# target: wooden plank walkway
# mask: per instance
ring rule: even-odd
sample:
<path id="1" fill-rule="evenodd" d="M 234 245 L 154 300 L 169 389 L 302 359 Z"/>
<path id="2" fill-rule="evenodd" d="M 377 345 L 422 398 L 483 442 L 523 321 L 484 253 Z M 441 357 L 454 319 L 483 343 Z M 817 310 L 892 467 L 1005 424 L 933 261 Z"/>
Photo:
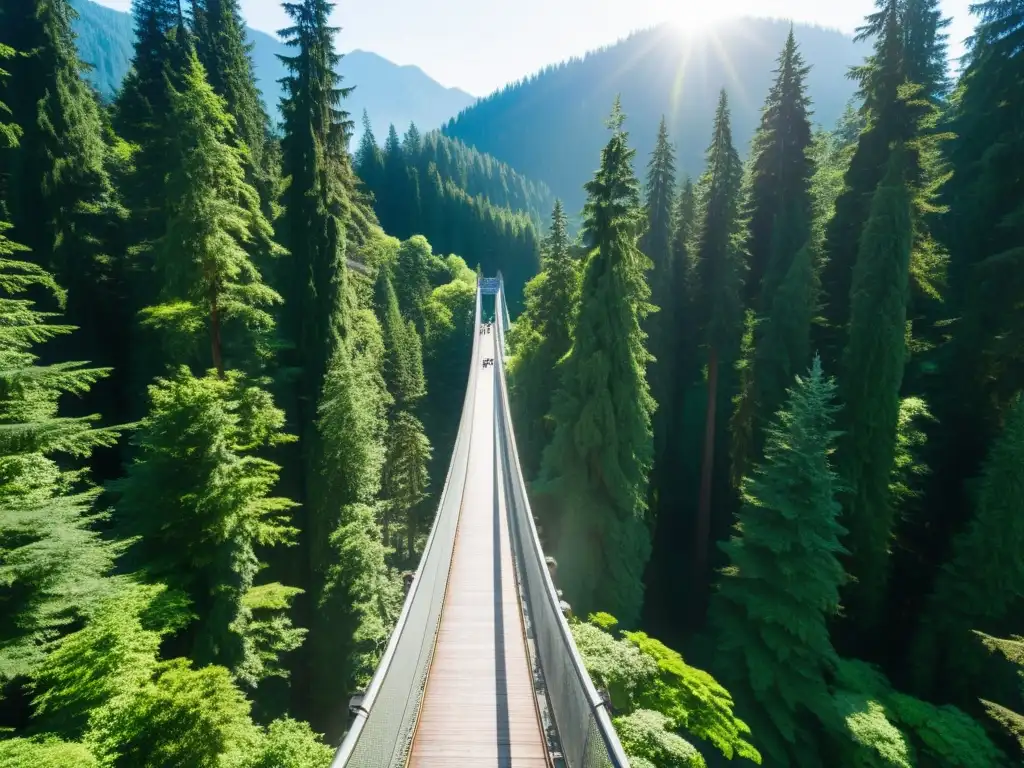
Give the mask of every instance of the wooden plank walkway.
<path id="1" fill-rule="evenodd" d="M 467 479 L 448 586 L 436 645 L 408 763 L 409 768 L 547 768 L 549 764 L 545 737 L 539 720 L 513 571 L 504 488 L 496 452 L 494 366 L 479 369 Z M 483 359 L 495 357 L 495 331 L 481 337 L 479 358 L 472 363 L 481 367 Z"/>

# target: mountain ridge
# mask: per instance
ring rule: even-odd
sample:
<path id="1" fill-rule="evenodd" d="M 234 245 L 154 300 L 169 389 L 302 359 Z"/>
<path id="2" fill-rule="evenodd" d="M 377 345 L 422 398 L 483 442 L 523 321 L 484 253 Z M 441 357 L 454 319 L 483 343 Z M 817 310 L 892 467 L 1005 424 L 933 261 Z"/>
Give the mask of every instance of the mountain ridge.
<path id="1" fill-rule="evenodd" d="M 637 171 L 642 173 L 654 144 L 658 123 L 664 113 L 677 151 L 677 170 L 695 177 L 701 174 L 719 88 L 725 87 L 730 98 L 735 145 L 744 157 L 770 87 L 776 60 L 791 26 L 790 21 L 746 17 L 686 35 L 666 23 L 634 32 L 619 41 L 548 66 L 478 100 L 447 122 L 444 132 L 510 165 L 525 176 L 546 183 L 565 203 L 571 217 L 580 211 L 583 200 L 582 185 L 591 177 L 606 138 L 604 124 L 616 95 L 620 95 L 632 146 L 637 150 Z M 792 24 L 805 63 L 812 66 L 807 81 L 815 122 L 832 128 L 853 96 L 857 86 L 845 76 L 851 65 L 862 63 L 871 46 L 837 30 L 811 25 Z M 544 141 L 535 143 L 530 126 L 544 126 Z"/>
<path id="2" fill-rule="evenodd" d="M 356 85 L 355 89 L 345 105 L 355 121 L 354 141 L 358 141 L 362 130 L 360 116 L 365 108 L 376 133 L 384 135 L 390 123 L 403 130 L 412 121 L 425 130 L 440 127 L 451 117 L 475 101 L 476 97 L 460 89 L 441 85 L 416 65 L 399 65 L 373 52 L 356 49 L 344 55 L 339 69 L 347 85 Z M 112 98 L 129 69 L 133 53 L 134 31 L 130 13 L 109 8 L 88 0 L 72 0 L 72 5 L 78 14 L 73 26 L 80 56 L 90 67 L 87 77 L 105 98 Z M 286 53 L 285 45 L 274 35 L 246 26 L 247 39 L 253 44 L 252 56 L 258 85 L 269 113 L 275 118 L 282 91 L 278 81 L 285 73 L 283 65 L 276 55 Z"/>

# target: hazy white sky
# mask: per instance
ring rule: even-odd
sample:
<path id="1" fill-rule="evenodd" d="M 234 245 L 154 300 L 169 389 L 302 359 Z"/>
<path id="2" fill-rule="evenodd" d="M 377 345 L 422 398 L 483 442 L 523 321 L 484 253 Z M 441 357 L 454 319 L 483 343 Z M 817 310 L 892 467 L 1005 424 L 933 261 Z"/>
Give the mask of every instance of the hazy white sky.
<path id="1" fill-rule="evenodd" d="M 874 5 L 873 0 L 430 0 L 375 0 L 352 3 L 338 1 L 333 22 L 343 28 L 339 43 L 343 52 L 357 48 L 374 52 L 400 64 L 415 64 L 443 85 L 460 87 L 479 97 L 546 65 L 612 42 L 635 30 L 670 19 L 686 26 L 700 26 L 724 17 L 746 15 L 786 18 L 852 32 Z M 250 27 L 272 33 L 286 25 L 286 18 L 277 0 L 240 0 Z M 954 18 L 950 32 L 951 52 L 956 57 L 962 52 L 961 41 L 972 32 L 973 22 L 967 10 L 971 0 L 940 0 L 945 14 Z M 127 10 L 131 0 L 96 0 L 104 5 Z"/>

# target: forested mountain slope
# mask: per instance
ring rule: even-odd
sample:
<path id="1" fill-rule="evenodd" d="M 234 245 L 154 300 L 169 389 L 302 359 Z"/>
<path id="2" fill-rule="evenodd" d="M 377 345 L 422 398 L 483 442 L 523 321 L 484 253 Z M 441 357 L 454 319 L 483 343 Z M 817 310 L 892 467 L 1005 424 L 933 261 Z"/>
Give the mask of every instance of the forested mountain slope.
<path id="1" fill-rule="evenodd" d="M 548 186 L 532 182 L 504 164 L 434 130 L 423 136 L 413 123 L 400 141 L 396 127 L 390 126 L 383 149 L 378 146 L 372 129 L 366 126 L 355 155 L 355 169 L 373 199 L 374 208 L 385 230 L 401 238 L 423 233 L 440 251 L 470 254 L 486 274 L 504 273 L 511 307 L 518 309 L 523 287 L 539 267 L 539 243 L 544 219 L 554 202 Z"/>
<path id="2" fill-rule="evenodd" d="M 695 177 L 703 169 L 707 125 L 712 121 L 719 89 L 725 87 L 731 96 L 735 136 L 738 146 L 746 147 L 759 121 L 763 95 L 772 81 L 775 60 L 791 24 L 787 20 L 745 19 L 726 23 L 687 37 L 668 24 L 639 32 L 611 46 L 550 67 L 481 100 L 449 122 L 444 132 L 508 163 L 529 177 L 545 181 L 565 203 L 570 218 L 577 216 L 584 200 L 582 186 L 592 172 L 604 140 L 603 123 L 609 104 L 620 93 L 624 112 L 630 116 L 630 134 L 642 163 L 653 147 L 659 121 L 665 113 L 671 138 L 678 148 L 678 168 Z M 807 81 L 816 123 L 831 128 L 854 92 L 855 84 L 844 76 L 851 65 L 860 63 L 869 48 L 838 32 L 805 25 L 795 25 L 795 36 L 811 69 Z"/>
<path id="3" fill-rule="evenodd" d="M 474 102 L 474 97 L 460 89 L 443 87 L 417 67 L 397 65 L 372 52 L 354 50 L 345 55 L 338 69 L 347 86 L 357 86 L 346 103 L 346 108 L 357 117 L 365 108 L 378 132 L 385 131 L 390 122 L 405 128 L 411 121 L 430 129 L 439 125 Z M 130 14 L 109 9 L 88 0 L 73 0 L 71 4 L 80 14 L 74 25 L 80 57 L 95 68 L 89 78 L 105 96 L 111 97 L 119 87 L 130 66 L 134 36 Z M 252 58 L 259 88 L 269 112 L 276 115 L 282 92 L 279 80 L 286 74 L 278 55 L 286 53 L 285 46 L 274 36 L 247 27 L 248 40 L 253 43 Z M 357 122 L 356 139 L 361 130 Z"/>

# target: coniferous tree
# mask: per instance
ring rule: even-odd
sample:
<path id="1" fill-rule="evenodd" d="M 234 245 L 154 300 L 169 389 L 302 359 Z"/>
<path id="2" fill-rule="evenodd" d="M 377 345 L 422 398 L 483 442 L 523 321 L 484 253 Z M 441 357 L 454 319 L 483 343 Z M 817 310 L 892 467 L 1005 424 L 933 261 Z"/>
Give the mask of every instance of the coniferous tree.
<path id="1" fill-rule="evenodd" d="M 672 295 L 674 264 L 672 260 L 672 223 L 675 200 L 675 174 L 674 151 L 669 139 L 667 126 L 663 116 L 660 124 L 657 140 L 648 165 L 645 208 L 647 216 L 646 231 L 640 243 L 641 250 L 651 259 L 653 266 L 648 278 L 651 286 L 652 304 L 658 309 L 647 320 L 645 329 L 649 338 L 649 348 L 654 360 L 648 372 L 652 396 L 659 405 L 653 417 L 656 463 L 661 452 L 658 447 L 663 443 L 670 413 L 667 392 L 672 370 L 671 354 L 674 346 L 671 338 L 672 318 L 678 298 Z"/>
<path id="2" fill-rule="evenodd" d="M 382 474 L 386 457 L 387 411 L 390 399 L 382 371 L 385 354 L 381 328 L 372 310 L 360 308 L 354 312 L 351 331 L 328 371 L 319 408 L 318 432 L 323 446 L 322 471 L 323 482 L 312 541 L 316 606 L 311 641 L 311 663 L 314 674 L 327 675 L 329 680 L 312 684 L 311 707 L 322 726 L 332 736 L 343 731 L 348 694 L 369 682 L 399 609 L 400 593 L 387 568 L 377 500 L 382 488 Z"/>
<path id="3" fill-rule="evenodd" d="M 916 681 L 922 693 L 952 697 L 967 704 L 980 695 L 995 697 L 996 686 L 987 686 L 980 676 L 984 669 L 981 650 L 971 640 L 971 630 L 977 630 L 1001 636 L 1018 631 L 1020 625 L 1015 606 L 1024 588 L 1024 567 L 1019 556 L 1024 542 L 1024 520 L 1020 513 L 1024 499 L 1024 397 L 1018 395 L 1013 401 L 1003 430 L 993 445 L 983 468 L 976 490 L 973 515 L 966 528 L 954 541 L 952 557 L 939 575 L 921 626 L 913 658 Z"/>
<path id="4" fill-rule="evenodd" d="M 248 150 L 248 169 L 262 196 L 271 194 L 269 175 L 272 156 L 267 154 L 269 120 L 256 84 L 254 68 L 251 58 L 252 44 L 246 41 L 245 26 L 237 0 L 192 0 L 195 32 L 195 48 L 213 91 L 224 99 L 226 112 L 234 118 L 234 135 Z"/>
<path id="5" fill-rule="evenodd" d="M 82 472 L 69 469 L 67 459 L 87 458 L 94 448 L 113 444 L 118 436 L 115 430 L 94 428 L 97 417 L 69 418 L 60 416 L 59 401 L 64 394 L 83 395 L 110 371 L 65 361 L 47 365 L 38 363 L 38 345 L 71 332 L 72 327 L 49 323 L 50 315 L 39 310 L 27 296 L 29 291 L 47 292 L 56 300 L 63 292 L 48 272 L 20 258 L 28 249 L 6 238 L 11 225 L 0 219 L 0 421 L 4 426 L 0 447 L 0 537 L 4 552 L 0 573 L 0 602 L 5 620 L 0 624 L 0 689 L 34 672 L 61 633 L 90 614 L 110 587 L 105 578 L 120 547 L 101 538 L 95 526 L 100 515 L 94 508 L 98 492 L 83 482 Z M 0 121 L 0 151 L 10 149 L 18 140 L 20 129 Z M 14 49 L 0 43 L 0 63 L 14 55 Z M 0 117 L 9 114 L 6 105 L 0 100 Z M 10 75 L 0 66 L 0 82 Z"/>
<path id="6" fill-rule="evenodd" d="M 810 68 L 804 66 L 791 29 L 778 63 L 777 76 L 763 108 L 761 124 L 753 140 L 747 211 L 749 222 L 749 272 L 746 285 L 747 305 L 755 310 L 749 347 L 742 363 L 742 385 L 732 423 L 733 437 L 732 453 L 734 482 L 745 476 L 749 463 L 759 458 L 765 424 L 779 408 L 794 374 L 806 365 L 814 298 L 811 291 L 813 276 L 812 253 L 803 251 L 810 235 L 813 162 L 810 156 L 811 133 L 804 79 Z M 787 281 L 787 295 L 776 304 L 777 295 Z"/>
<path id="7" fill-rule="evenodd" d="M 179 85 L 178 76 L 186 64 L 190 45 L 189 34 L 184 22 L 180 0 L 133 0 L 133 14 L 136 38 L 132 66 L 119 93 L 114 108 L 114 127 L 120 137 L 139 147 L 133 158 L 133 168 L 124 191 L 132 216 L 133 242 L 145 243 L 163 230 L 162 211 L 163 180 L 170 167 L 167 158 L 167 149 L 174 133 L 170 117 L 172 109 L 171 90 Z"/>
<path id="8" fill-rule="evenodd" d="M 733 145 L 726 92 L 722 90 L 714 122 L 712 139 L 707 152 L 707 168 L 700 181 L 701 212 L 693 267 L 694 297 L 694 318 L 699 330 L 699 344 L 705 356 L 707 396 L 700 490 L 696 526 L 694 573 L 703 579 L 707 564 L 707 551 L 711 525 L 712 488 L 716 461 L 715 445 L 719 428 L 720 366 L 729 367 L 739 354 L 742 321 L 743 249 L 742 223 L 739 212 L 743 166 Z"/>
<path id="9" fill-rule="evenodd" d="M 61 633 L 88 615 L 109 587 L 104 578 L 121 546 L 102 539 L 95 526 L 102 516 L 94 507 L 99 492 L 83 482 L 82 473 L 69 468 L 67 459 L 85 459 L 96 447 L 113 445 L 118 436 L 115 430 L 94 428 L 97 416 L 70 418 L 59 415 L 59 399 L 66 394 L 83 394 L 110 371 L 67 361 L 46 365 L 40 364 L 36 353 L 41 343 L 72 332 L 73 327 L 49 323 L 49 314 L 39 311 L 24 294 L 35 289 L 57 295 L 62 291 L 45 270 L 17 258 L 27 250 L 6 238 L 7 224 L 0 221 L 0 422 L 4 425 L 0 448 L 0 537 L 5 552 L 0 570 L 0 604 L 5 618 L 0 627 L 0 687 L 34 671 Z"/>
<path id="10" fill-rule="evenodd" d="M 262 215 L 258 193 L 246 182 L 242 152 L 226 142 L 231 119 L 224 113 L 224 103 L 207 82 L 202 64 L 193 53 L 182 75 L 182 91 L 172 93 L 172 117 L 178 129 L 171 150 L 177 162 L 166 183 L 169 216 L 166 232 L 155 245 L 156 266 L 161 279 L 160 304 L 144 309 L 145 323 L 172 331 L 174 343 L 188 351 L 181 361 L 197 364 L 197 371 L 213 367 L 222 378 L 227 367 L 258 371 L 260 359 L 268 354 L 267 338 L 275 325 L 269 310 L 281 297 L 267 285 L 244 247 L 259 239 L 272 243 L 272 229 Z M 196 354 L 195 341 L 205 335 L 210 355 Z"/>
<path id="11" fill-rule="evenodd" d="M 119 330 L 128 322 L 120 311 L 120 262 L 124 254 L 111 252 L 112 230 L 123 223 L 108 171 L 100 109 L 94 94 L 81 78 L 83 67 L 76 53 L 72 24 L 77 15 L 66 0 L 47 0 L 6 5 L 0 12 L 0 44 L 16 45 L 26 53 L 11 60 L 11 81 L 0 84 L 0 100 L 7 103 L 22 134 L 18 147 L 0 151 L 0 182 L 5 187 L 13 238 L 30 248 L 29 259 L 51 273 L 66 292 L 63 310 L 68 321 L 79 327 L 72 351 L 60 340 L 45 353 L 59 359 L 71 353 L 107 364 L 121 363 Z M 58 309 L 51 296 L 38 295 L 46 309 Z M 102 404 L 116 408 L 116 400 Z"/>
<path id="12" fill-rule="evenodd" d="M 746 283 L 747 304 L 765 315 L 770 311 L 774 295 L 789 269 L 789 265 L 808 238 L 811 215 L 810 179 L 813 173 L 813 163 L 808 153 L 811 143 L 810 114 L 805 79 L 810 68 L 805 66 L 791 29 L 779 58 L 775 81 L 762 108 L 761 123 L 752 142 L 749 198 L 746 202 L 750 233 L 748 241 L 750 271 Z M 799 361 L 802 368 L 807 361 Z"/>
<path id="13" fill-rule="evenodd" d="M 273 406 L 268 394 L 247 382 L 237 371 L 197 378 L 183 367 L 149 387 L 150 411 L 134 440 L 138 451 L 126 477 L 113 485 L 119 494 L 118 511 L 128 533 L 140 536 L 135 557 L 150 578 L 162 581 L 186 594 L 198 619 L 190 629 L 188 653 L 200 664 L 222 664 L 242 682 L 252 687 L 267 675 L 284 674 L 277 656 L 299 646 L 305 631 L 292 628 L 285 617 L 291 600 L 300 590 L 276 584 L 254 585 L 259 566 L 256 547 L 290 543 L 297 531 L 289 523 L 293 501 L 269 496 L 281 468 L 255 454 L 262 449 L 294 439 L 282 432 L 285 414 Z M 279 620 L 268 623 L 260 611 L 267 611 Z"/>
<path id="14" fill-rule="evenodd" d="M 895 520 L 889 491 L 896 447 L 901 385 L 904 371 L 907 302 L 912 234 L 910 204 L 902 151 L 896 150 L 891 157 L 887 174 L 875 192 L 870 215 L 862 237 L 850 295 L 851 314 L 840 389 L 844 408 L 842 423 L 846 431 L 838 443 L 838 470 L 843 483 L 844 525 L 849 529 L 850 573 L 856 579 L 848 589 L 847 609 L 861 633 L 869 633 L 880 619 L 889 567 L 888 553 Z"/>
<path id="15" fill-rule="evenodd" d="M 937 0 L 877 0 L 878 11 L 868 16 L 865 25 L 858 30 L 858 39 L 875 38 L 874 52 L 863 65 L 854 69 L 850 75 L 858 82 L 863 103 L 861 110 L 865 124 L 845 177 L 845 189 L 836 201 L 835 213 L 828 226 L 826 236 L 827 259 L 821 275 L 825 321 L 818 339 L 827 363 L 838 363 L 846 340 L 846 328 L 849 322 L 852 274 L 864 228 L 869 216 L 872 194 L 884 176 L 893 145 L 899 144 L 904 150 L 905 177 L 912 193 L 914 238 L 911 271 L 914 301 L 918 306 L 937 297 L 946 258 L 931 236 L 931 219 L 935 209 L 934 199 L 944 178 L 936 144 L 944 137 L 933 130 L 936 117 L 934 101 L 944 88 L 946 63 L 945 38 L 941 30 L 947 23 L 937 10 Z"/>
<path id="16" fill-rule="evenodd" d="M 513 419 L 517 427 L 517 444 L 524 469 L 530 477 L 534 477 L 539 469 L 542 451 L 552 437 L 550 413 L 552 395 L 551 376 L 558 363 L 571 348 L 580 287 L 580 267 L 571 249 L 566 215 L 560 201 L 556 200 L 551 217 L 551 227 L 542 249 L 541 272 L 527 284 L 525 291 L 526 299 L 524 312 L 517 318 L 509 335 L 509 343 L 514 352 L 514 357 L 509 366 L 510 390 Z"/>
<path id="17" fill-rule="evenodd" d="M 755 743 L 764 749 L 774 766 L 815 764 L 815 718 L 823 718 L 832 705 L 826 681 L 838 659 L 830 640 L 827 622 L 839 610 L 839 589 L 846 576 L 837 556 L 844 552 L 839 539 L 846 532 L 837 520 L 840 510 L 835 498 L 837 482 L 829 460 L 836 433 L 832 430 L 834 383 L 824 377 L 817 356 L 807 377 L 797 377 L 786 406 L 768 430 L 764 462 L 743 481 L 743 503 L 732 540 L 719 546 L 730 557 L 711 607 L 720 670 L 739 703 L 740 713 L 750 721 Z"/>
<path id="18" fill-rule="evenodd" d="M 335 4 L 322 0 L 304 0 L 283 5 L 294 25 L 280 32 L 287 45 L 296 55 L 281 57 L 289 75 L 284 79 L 285 95 L 282 105 L 284 132 L 282 143 L 283 174 L 291 180 L 283 199 L 286 212 L 282 220 L 282 240 L 292 255 L 287 289 L 282 291 L 286 300 L 285 333 L 296 347 L 296 367 L 300 369 L 297 406 L 298 422 L 303 429 L 311 429 L 325 374 L 345 334 L 344 310 L 347 273 L 344 256 L 348 207 L 343 180 L 349 175 L 346 141 L 351 124 L 340 104 L 351 89 L 341 87 L 341 78 L 335 71 L 342 57 L 335 51 L 329 18 Z"/>
<path id="19" fill-rule="evenodd" d="M 929 463 L 931 471 L 923 506 L 928 509 L 927 535 L 919 544 L 934 569 L 945 559 L 951 537 L 962 527 L 972 505 L 968 490 L 1004 420 L 1012 398 L 1024 388 L 1024 371 L 1019 350 L 1024 349 L 1024 289 L 1014 256 L 1024 234 L 1024 195 L 1020 175 L 1013 170 L 1024 162 L 1024 144 L 1019 140 L 1021 114 L 1018 84 L 1024 72 L 1015 37 L 1024 26 L 1024 10 L 1012 3 L 995 0 L 978 6 L 979 22 L 968 50 L 965 69 L 948 111 L 948 127 L 955 136 L 947 145 L 950 163 L 955 172 L 944 188 L 941 201 L 949 210 L 942 218 L 941 238 L 951 253 L 943 314 L 954 319 L 951 342 L 939 350 L 938 371 L 925 391 L 940 428 L 930 431 Z M 918 591 L 925 594 L 932 589 L 927 580 Z"/>
<path id="20" fill-rule="evenodd" d="M 376 193 L 383 187 L 384 169 L 384 157 L 376 142 L 368 114 L 364 108 L 362 119 L 362 126 L 363 130 L 355 156 L 356 167 L 362 181 L 371 192 Z"/>
<path id="21" fill-rule="evenodd" d="M 386 509 L 383 516 L 384 546 L 394 546 L 402 560 L 414 561 L 415 538 L 418 532 L 420 505 L 426 496 L 428 481 L 427 467 L 430 456 L 430 445 L 425 435 L 423 426 L 415 414 L 417 405 L 427 392 L 423 372 L 422 344 L 413 322 L 404 320 L 399 310 L 398 300 L 387 272 L 381 269 L 375 288 L 375 305 L 381 321 L 385 355 L 383 374 L 392 402 L 389 412 L 382 494 Z"/>
<path id="22" fill-rule="evenodd" d="M 615 612 L 627 626 L 637 621 L 643 600 L 643 574 L 650 551 L 650 532 L 645 521 L 647 476 L 651 460 L 650 416 L 654 408 L 644 372 L 649 357 L 640 323 L 649 311 L 649 292 L 644 273 L 651 263 L 636 246 L 642 214 L 638 185 L 631 168 L 633 154 L 622 126 L 625 118 L 616 99 L 609 124 L 613 135 L 602 152 L 600 169 L 586 186 L 588 194 L 584 234 L 590 250 L 583 272 L 580 304 L 572 349 L 560 365 L 560 384 L 551 404 L 556 431 L 543 457 L 541 479 L 548 492 L 554 494 L 562 510 L 561 532 L 556 552 L 565 591 L 576 612 L 583 615 L 599 605 Z"/>

